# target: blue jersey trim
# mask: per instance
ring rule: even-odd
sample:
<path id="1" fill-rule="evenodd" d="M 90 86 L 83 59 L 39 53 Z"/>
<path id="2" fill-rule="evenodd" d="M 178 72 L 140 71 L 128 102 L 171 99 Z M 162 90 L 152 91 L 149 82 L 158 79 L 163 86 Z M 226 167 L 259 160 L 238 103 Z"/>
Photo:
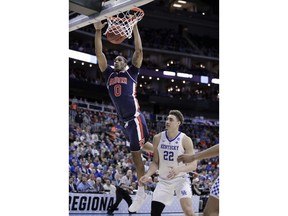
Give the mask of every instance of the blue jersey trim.
<path id="1" fill-rule="evenodd" d="M 176 137 L 170 140 L 167 134 L 167 131 L 165 131 L 165 134 L 166 138 L 169 142 L 173 142 L 181 133 L 179 130 L 178 134 L 175 136 Z"/>

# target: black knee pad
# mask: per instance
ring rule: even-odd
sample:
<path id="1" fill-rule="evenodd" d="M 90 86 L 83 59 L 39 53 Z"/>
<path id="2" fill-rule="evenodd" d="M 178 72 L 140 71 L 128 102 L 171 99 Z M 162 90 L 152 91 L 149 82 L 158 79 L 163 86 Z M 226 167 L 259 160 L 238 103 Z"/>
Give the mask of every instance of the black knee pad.
<path id="1" fill-rule="evenodd" d="M 162 203 L 157 201 L 152 201 L 151 208 L 151 216 L 161 216 L 161 214 L 163 210 L 165 207 L 166 206 Z"/>

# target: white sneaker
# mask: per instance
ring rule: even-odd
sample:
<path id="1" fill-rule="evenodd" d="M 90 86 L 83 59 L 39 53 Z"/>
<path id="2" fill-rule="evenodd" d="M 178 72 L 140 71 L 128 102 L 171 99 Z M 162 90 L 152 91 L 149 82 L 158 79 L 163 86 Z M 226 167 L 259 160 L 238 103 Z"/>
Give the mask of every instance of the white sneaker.
<path id="1" fill-rule="evenodd" d="M 136 196 L 133 202 L 128 209 L 130 213 L 131 212 L 137 212 L 142 206 L 147 196 L 146 193 L 139 193 L 139 191 L 136 195 Z"/>

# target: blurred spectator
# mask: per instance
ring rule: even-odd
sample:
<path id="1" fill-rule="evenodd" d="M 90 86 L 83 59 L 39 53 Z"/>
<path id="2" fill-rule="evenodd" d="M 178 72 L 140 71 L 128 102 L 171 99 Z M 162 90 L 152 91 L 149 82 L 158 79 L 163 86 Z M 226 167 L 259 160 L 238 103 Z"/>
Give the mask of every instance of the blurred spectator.
<path id="1" fill-rule="evenodd" d="M 198 187 L 199 182 L 199 178 L 197 177 L 193 179 L 192 182 L 192 194 L 200 196 L 201 194 L 201 192 Z"/>
<path id="2" fill-rule="evenodd" d="M 112 183 L 111 185 L 111 180 L 108 178 L 105 179 L 105 184 L 103 186 L 104 189 L 107 194 L 116 194 L 116 188 Z"/>
<path id="3" fill-rule="evenodd" d="M 155 191 L 156 185 L 158 182 L 159 181 L 157 176 L 154 176 L 153 180 L 152 178 L 151 181 L 147 183 L 147 190 L 152 191 L 153 193 L 154 189 Z"/>
<path id="4" fill-rule="evenodd" d="M 102 194 L 106 192 L 105 191 L 102 183 L 102 178 L 101 177 L 97 177 L 96 180 L 95 188 L 95 192 L 98 193 Z"/>
<path id="5" fill-rule="evenodd" d="M 92 186 L 95 188 L 96 182 L 96 178 L 92 172 L 90 175 L 89 173 L 89 178 L 87 182 Z"/>
<path id="6" fill-rule="evenodd" d="M 86 175 L 83 175 L 80 183 L 78 184 L 77 189 L 80 192 L 93 192 L 95 191 L 94 187 L 87 182 L 87 178 Z"/>
<path id="7" fill-rule="evenodd" d="M 69 179 L 69 192 L 77 192 L 77 186 L 75 182 L 74 184 L 74 179 L 75 178 L 71 177 Z"/>
<path id="8" fill-rule="evenodd" d="M 77 113 L 75 117 L 75 122 L 78 123 L 81 128 L 83 121 L 83 115 L 81 111 L 79 111 L 81 110 L 77 111 Z"/>

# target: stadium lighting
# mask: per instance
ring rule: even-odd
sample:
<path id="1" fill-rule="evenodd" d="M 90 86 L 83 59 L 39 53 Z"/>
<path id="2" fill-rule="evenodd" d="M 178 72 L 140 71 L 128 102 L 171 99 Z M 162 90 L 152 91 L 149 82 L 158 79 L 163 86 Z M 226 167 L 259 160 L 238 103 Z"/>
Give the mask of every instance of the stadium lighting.
<path id="1" fill-rule="evenodd" d="M 159 71 L 159 69 L 155 69 L 155 71 Z"/>
<path id="2" fill-rule="evenodd" d="M 173 4 L 173 7 L 181 8 L 183 6 L 179 4 L 174 3 L 176 4 Z"/>
<path id="3" fill-rule="evenodd" d="M 178 0 L 178 3 L 186 4 L 187 2 L 182 0 Z"/>
<path id="4" fill-rule="evenodd" d="M 207 80 L 209 80 L 208 77 L 209 76 L 201 76 L 200 78 L 200 82 L 203 83 L 208 84 L 209 81 Z"/>
<path id="5" fill-rule="evenodd" d="M 69 50 L 69 57 L 74 59 L 87 62 L 95 64 L 97 64 L 97 60 L 96 56 L 80 52 L 72 50 Z"/>
<path id="6" fill-rule="evenodd" d="M 157 80 L 159 80 L 159 77 L 157 77 Z"/>
<path id="7" fill-rule="evenodd" d="M 215 78 L 214 77 L 211 81 L 211 83 L 218 84 L 219 84 L 219 79 Z"/>
<path id="8" fill-rule="evenodd" d="M 175 76 L 175 72 L 169 71 L 163 71 L 163 75 L 170 76 Z"/>
<path id="9" fill-rule="evenodd" d="M 193 76 L 192 74 L 183 73 L 179 72 L 177 72 L 177 77 L 190 78 L 194 77 Z"/>

